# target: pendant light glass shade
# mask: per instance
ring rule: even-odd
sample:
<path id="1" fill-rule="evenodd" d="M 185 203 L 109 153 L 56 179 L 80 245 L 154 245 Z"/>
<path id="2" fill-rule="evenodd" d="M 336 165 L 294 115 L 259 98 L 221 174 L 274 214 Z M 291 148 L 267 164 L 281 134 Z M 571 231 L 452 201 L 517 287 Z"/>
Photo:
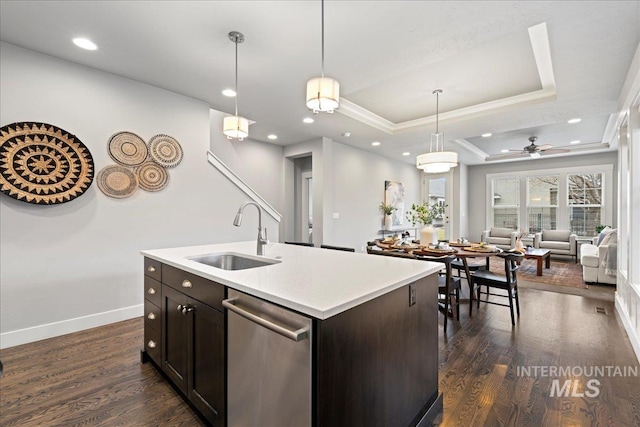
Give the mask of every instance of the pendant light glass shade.
<path id="1" fill-rule="evenodd" d="M 333 110 L 339 108 L 339 90 L 340 86 L 337 80 L 327 77 L 318 77 L 308 80 L 307 85 L 306 104 L 309 109 L 313 110 L 314 113 L 321 112 L 333 113 Z"/>
<path id="2" fill-rule="evenodd" d="M 228 116 L 223 119 L 223 131 L 224 135 L 226 135 L 228 139 L 235 139 L 242 140 L 248 136 L 248 128 L 249 124 L 248 119 L 240 116 Z"/>
<path id="3" fill-rule="evenodd" d="M 447 172 L 452 168 L 458 166 L 458 155 L 456 152 L 448 151 L 444 151 L 444 134 L 438 130 L 439 106 L 439 95 L 443 91 L 439 89 L 433 92 L 437 97 L 436 122 L 436 132 L 432 133 L 430 143 L 430 149 L 428 153 L 418 155 L 416 159 L 416 164 L 417 168 L 422 170 L 427 173 L 442 173 Z"/>
<path id="4" fill-rule="evenodd" d="M 233 31 L 228 34 L 229 39 L 235 44 L 235 87 L 234 89 L 236 94 L 235 99 L 235 116 L 228 116 L 223 119 L 223 134 L 229 139 L 236 139 L 241 141 L 248 136 L 248 131 L 249 123 L 247 118 L 238 115 L 238 44 L 244 42 L 244 36 L 241 32 Z"/>
<path id="5" fill-rule="evenodd" d="M 339 92 L 340 86 L 338 81 L 332 78 L 325 77 L 324 72 L 324 0 L 321 0 L 321 24 L 322 32 L 321 36 L 322 44 L 322 72 L 320 77 L 312 78 L 307 82 L 306 99 L 306 106 L 316 114 L 319 112 L 333 113 L 335 109 L 339 109 Z"/>

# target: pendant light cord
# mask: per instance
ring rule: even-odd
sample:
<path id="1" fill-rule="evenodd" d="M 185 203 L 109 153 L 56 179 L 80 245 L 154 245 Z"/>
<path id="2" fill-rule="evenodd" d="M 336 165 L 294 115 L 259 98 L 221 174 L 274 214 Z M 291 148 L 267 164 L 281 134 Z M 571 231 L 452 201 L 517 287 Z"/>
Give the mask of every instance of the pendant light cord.
<path id="1" fill-rule="evenodd" d="M 236 94 L 235 99 L 235 116 L 238 116 L 238 41 L 237 37 L 234 43 L 235 43 L 235 90 Z"/>
<path id="2" fill-rule="evenodd" d="M 321 76 L 324 77 L 324 0 L 322 0 L 321 3 L 321 27 L 322 27 L 321 32 L 321 36 L 322 42 L 321 40 L 322 52 L 322 72 Z"/>
<path id="3" fill-rule="evenodd" d="M 439 124 L 439 92 L 436 92 L 436 129 L 436 133 L 439 133 L 438 122 Z"/>

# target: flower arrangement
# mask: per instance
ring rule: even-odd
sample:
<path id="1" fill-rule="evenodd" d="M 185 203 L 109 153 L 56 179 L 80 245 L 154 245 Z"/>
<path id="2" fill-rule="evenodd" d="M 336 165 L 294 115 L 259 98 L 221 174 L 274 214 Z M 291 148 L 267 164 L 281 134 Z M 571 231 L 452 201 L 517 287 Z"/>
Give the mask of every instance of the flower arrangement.
<path id="1" fill-rule="evenodd" d="M 383 201 L 380 205 L 379 208 L 384 214 L 385 215 L 392 215 L 395 210 L 397 210 L 397 208 L 389 204 L 387 204 Z"/>
<path id="2" fill-rule="evenodd" d="M 421 204 L 412 204 L 411 209 L 407 213 L 407 218 L 415 227 L 418 223 L 425 225 L 432 224 L 435 219 L 440 219 L 444 218 L 446 205 L 441 203 L 430 205 L 426 202 Z"/>

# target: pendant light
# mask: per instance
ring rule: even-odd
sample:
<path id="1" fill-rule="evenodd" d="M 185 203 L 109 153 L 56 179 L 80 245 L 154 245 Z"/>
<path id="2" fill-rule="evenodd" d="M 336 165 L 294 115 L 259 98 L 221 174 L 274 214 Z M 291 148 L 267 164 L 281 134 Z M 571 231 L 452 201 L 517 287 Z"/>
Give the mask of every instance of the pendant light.
<path id="1" fill-rule="evenodd" d="M 228 116 L 223 119 L 223 132 L 227 137 L 229 139 L 236 139 L 241 141 L 248 136 L 248 128 L 249 124 L 246 118 L 238 115 L 238 44 L 244 42 L 244 36 L 241 32 L 233 31 L 228 34 L 229 39 L 235 44 L 235 90 L 236 94 L 235 99 L 235 116 Z"/>
<path id="2" fill-rule="evenodd" d="M 444 134 L 440 132 L 438 127 L 439 111 L 439 95 L 443 92 L 440 88 L 433 91 L 436 96 L 436 132 L 431 134 L 430 147 L 429 152 L 417 156 L 416 161 L 417 168 L 422 170 L 427 173 L 443 173 L 458 165 L 458 153 L 450 151 L 444 151 Z"/>
<path id="3" fill-rule="evenodd" d="M 306 104 L 308 108 L 312 110 L 314 114 L 321 112 L 333 113 L 335 109 L 339 108 L 339 82 L 333 78 L 325 77 L 324 72 L 324 0 L 321 0 L 321 6 L 322 48 L 322 72 L 321 77 L 316 77 L 311 79 L 307 82 L 306 99 Z"/>

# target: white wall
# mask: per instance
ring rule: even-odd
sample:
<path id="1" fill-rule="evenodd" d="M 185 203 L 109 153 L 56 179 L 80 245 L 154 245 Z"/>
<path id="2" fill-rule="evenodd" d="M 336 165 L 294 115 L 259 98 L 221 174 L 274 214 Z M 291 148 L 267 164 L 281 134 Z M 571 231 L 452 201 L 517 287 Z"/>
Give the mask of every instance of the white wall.
<path id="1" fill-rule="evenodd" d="M 405 208 L 407 212 L 411 204 L 420 202 L 420 172 L 415 166 L 402 162 L 394 161 L 384 157 L 342 144 L 333 142 L 333 188 L 332 213 L 340 214 L 338 220 L 330 217 L 333 224 L 331 233 L 324 236 L 324 244 L 352 247 L 359 251 L 366 251 L 366 242 L 380 236 L 377 232 L 383 228 L 383 215 L 379 210 L 380 203 L 384 200 L 385 180 L 403 182 L 405 192 Z M 411 226 L 405 218 L 405 225 Z"/>
<path id="2" fill-rule="evenodd" d="M 381 236 L 377 233 L 383 227 L 383 216 L 379 209 L 380 202 L 384 201 L 384 181 L 389 180 L 403 182 L 405 190 L 405 205 L 408 209 L 412 203 L 420 202 L 420 172 L 412 165 L 403 162 L 399 162 L 365 151 L 335 142 L 328 138 L 319 139 L 285 147 L 284 154 L 285 185 L 283 190 L 286 200 L 294 200 L 295 190 L 294 186 L 295 174 L 294 159 L 312 155 L 313 191 L 313 239 L 316 246 L 323 244 L 351 247 L 359 251 L 366 251 L 366 242 Z M 288 217 L 294 217 L 294 207 L 292 202 L 285 206 L 285 225 L 284 240 L 295 240 L 293 221 L 289 221 Z M 337 213 L 340 218 L 333 219 L 333 213 Z"/>
<path id="3" fill-rule="evenodd" d="M 210 114 L 210 150 L 248 185 L 253 189 L 278 211 L 282 214 L 281 185 L 283 177 L 282 165 L 283 147 L 250 139 L 246 139 L 242 141 L 230 140 L 225 137 L 222 132 L 222 125 L 223 119 L 227 114 L 211 109 Z M 250 126 L 250 136 L 252 130 Z"/>
<path id="4" fill-rule="evenodd" d="M 626 123 L 621 123 L 618 129 L 619 153 L 619 172 L 618 176 L 620 191 L 619 210 L 618 273 L 617 278 L 616 307 L 637 357 L 640 362 L 640 265 L 638 261 L 640 257 L 640 46 L 639 44 L 618 102 L 622 113 L 620 117 L 626 117 Z"/>
<path id="5" fill-rule="evenodd" d="M 613 177 L 616 173 L 617 156 L 615 152 L 607 152 L 609 153 L 591 154 L 568 157 L 541 159 L 489 165 L 468 166 L 468 192 L 469 196 L 468 203 L 468 236 L 470 240 L 479 239 L 486 226 L 486 205 L 487 201 L 486 190 L 486 175 L 493 173 L 503 173 L 530 170 L 558 169 L 559 170 L 573 167 L 606 164 L 612 164 L 614 168 Z M 617 195 L 617 183 L 614 179 L 613 186 L 613 194 Z M 614 202 L 612 218 L 616 218 L 617 207 Z"/>
<path id="6" fill-rule="evenodd" d="M 159 193 L 148 193 L 140 190 L 130 198 L 118 200 L 103 195 L 94 183 L 84 195 L 68 203 L 54 206 L 35 206 L 0 195 L 0 347 L 6 347 L 142 315 L 143 291 L 142 258 L 138 251 L 145 249 L 255 239 L 257 219 L 247 214 L 243 226 L 238 228 L 231 226 L 237 208 L 246 198 L 229 181 L 207 163 L 206 153 L 209 148 L 210 111 L 207 104 L 160 89 L 3 43 L 0 47 L 0 124 L 4 125 L 19 121 L 39 121 L 58 126 L 76 135 L 91 150 L 97 171 L 112 162 L 107 153 L 107 140 L 116 131 L 131 131 L 146 139 L 161 132 L 172 135 L 182 144 L 185 160 L 176 168 L 170 170 L 170 185 Z"/>

